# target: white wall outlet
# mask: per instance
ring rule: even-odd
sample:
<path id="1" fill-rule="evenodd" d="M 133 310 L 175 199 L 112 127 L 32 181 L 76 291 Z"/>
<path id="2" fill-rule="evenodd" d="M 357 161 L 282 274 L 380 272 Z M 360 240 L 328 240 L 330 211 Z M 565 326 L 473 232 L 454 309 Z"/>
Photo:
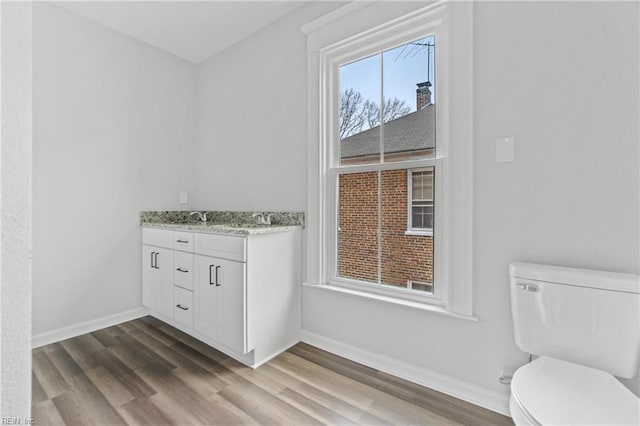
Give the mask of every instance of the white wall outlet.
<path id="1" fill-rule="evenodd" d="M 188 202 L 188 193 L 184 192 L 181 192 L 179 198 L 179 204 L 187 204 Z"/>
<path id="2" fill-rule="evenodd" d="M 508 137 L 506 138 L 500 138 L 496 139 L 496 162 L 511 162 L 515 161 L 515 137 Z"/>

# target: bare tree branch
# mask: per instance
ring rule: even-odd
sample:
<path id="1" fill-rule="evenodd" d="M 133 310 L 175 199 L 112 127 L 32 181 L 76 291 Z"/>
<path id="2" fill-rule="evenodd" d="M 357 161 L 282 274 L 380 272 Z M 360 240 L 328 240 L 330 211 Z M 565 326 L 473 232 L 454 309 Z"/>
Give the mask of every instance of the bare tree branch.
<path id="1" fill-rule="evenodd" d="M 363 102 L 363 98 L 360 92 L 356 92 L 352 87 L 342 92 L 340 97 L 339 120 L 339 126 L 340 140 L 363 131 L 380 125 L 380 109 L 378 105 L 375 101 L 367 100 Z M 395 98 L 384 98 L 382 117 L 384 123 L 388 122 L 407 114 L 411 111 L 410 107 L 406 105 L 405 101 Z"/>

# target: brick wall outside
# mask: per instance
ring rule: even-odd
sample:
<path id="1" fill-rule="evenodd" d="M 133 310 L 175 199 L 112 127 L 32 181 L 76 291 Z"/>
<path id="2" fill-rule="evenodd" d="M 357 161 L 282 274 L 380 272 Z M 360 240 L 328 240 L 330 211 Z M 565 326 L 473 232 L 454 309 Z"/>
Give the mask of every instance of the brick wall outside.
<path id="1" fill-rule="evenodd" d="M 353 174 L 341 175 L 339 183 L 339 223 L 338 242 L 339 246 L 338 267 L 338 275 L 342 277 L 377 282 L 378 205 L 378 171 Z M 405 287 L 408 280 L 432 284 L 433 268 L 433 241 L 431 236 L 407 236 L 407 170 L 382 171 L 382 222 L 381 243 L 382 283 Z"/>

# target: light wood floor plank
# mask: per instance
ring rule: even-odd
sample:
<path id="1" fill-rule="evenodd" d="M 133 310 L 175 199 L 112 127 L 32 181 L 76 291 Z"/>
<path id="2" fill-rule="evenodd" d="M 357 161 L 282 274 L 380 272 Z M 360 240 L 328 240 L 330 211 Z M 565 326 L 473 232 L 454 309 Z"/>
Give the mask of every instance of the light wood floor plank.
<path id="1" fill-rule="evenodd" d="M 65 422 L 52 400 L 46 400 L 32 405 L 31 415 L 36 425 L 59 426 L 64 426 Z"/>
<path id="2" fill-rule="evenodd" d="M 100 423 L 107 425 L 126 425 L 126 423 L 110 403 L 100 391 L 85 374 L 81 374 L 72 378 L 72 383 L 74 391 L 74 396 L 79 404 L 86 412 L 89 417 L 100 419 Z"/>
<path id="3" fill-rule="evenodd" d="M 33 355 L 32 359 L 33 371 L 48 398 L 52 398 L 63 393 L 64 392 L 69 389 L 69 385 L 48 357 L 46 351 L 42 351 Z"/>
<path id="4" fill-rule="evenodd" d="M 53 398 L 52 400 L 65 425 L 75 426 L 90 425 L 98 425 L 98 423 L 92 419 L 99 420 L 95 416 L 93 417 L 83 409 L 76 395 L 76 391 L 72 389 Z"/>
<path id="5" fill-rule="evenodd" d="M 118 343 L 114 338 L 113 333 L 109 332 L 108 329 L 101 329 L 103 330 L 98 330 L 91 333 L 92 336 L 101 343 L 104 347 L 108 347 L 114 345 Z"/>
<path id="6" fill-rule="evenodd" d="M 248 367 L 233 359 L 230 358 L 221 364 L 232 372 L 270 393 L 277 394 L 287 388 L 287 386 L 274 378 L 275 377 L 265 375 L 262 368 L 254 369 Z"/>
<path id="7" fill-rule="evenodd" d="M 106 349 L 97 353 L 96 352 L 96 357 L 100 362 L 124 387 L 129 392 L 136 398 L 142 398 L 149 397 L 157 392 L 141 378 L 129 367 L 109 351 Z"/>
<path id="8" fill-rule="evenodd" d="M 286 388 L 278 394 L 281 399 L 305 413 L 323 423 L 333 425 L 356 425 L 357 423 L 347 418 L 309 398 L 288 388 Z"/>
<path id="9" fill-rule="evenodd" d="M 32 403 L 35 404 L 44 401 L 48 399 L 47 395 L 39 381 L 34 372 L 32 372 Z"/>
<path id="10" fill-rule="evenodd" d="M 94 354 L 105 348 L 95 337 L 88 335 L 80 336 L 60 342 L 61 345 L 83 371 L 89 370 L 99 366 L 99 362 L 95 359 Z"/>
<path id="11" fill-rule="evenodd" d="M 369 413 L 362 408 L 357 407 L 337 397 L 325 392 L 306 383 L 302 383 L 301 385 L 295 388 L 296 392 L 314 401 L 351 420 L 360 424 L 377 425 L 391 424 L 389 422 L 379 418 Z"/>
<path id="12" fill-rule="evenodd" d="M 64 348 L 60 347 L 60 350 L 52 351 L 46 353 L 46 357 L 47 356 L 63 378 L 69 383 L 69 380 L 78 375 L 83 373 L 83 371 Z"/>
<path id="13" fill-rule="evenodd" d="M 101 366 L 91 370 L 86 371 L 85 374 L 100 391 L 111 404 L 112 406 L 117 407 L 128 402 L 129 402 L 135 398 L 131 392 L 118 380 L 105 367 Z"/>
<path id="14" fill-rule="evenodd" d="M 171 402 L 171 409 L 182 409 L 186 410 L 198 419 L 201 424 L 209 424 L 215 418 L 221 414 L 214 411 L 213 404 L 208 403 L 206 399 L 202 398 L 185 383 L 177 377 L 171 373 L 160 375 L 155 371 L 149 370 L 140 370 L 138 373 L 159 392 L 157 394 L 167 396 Z M 154 399 L 160 399 L 160 395 Z"/>
<path id="15" fill-rule="evenodd" d="M 159 357 L 151 350 L 129 335 L 122 335 L 114 337 L 120 343 L 107 349 L 128 366 L 135 370 L 140 369 L 151 369 L 159 371 L 168 371 L 176 367 L 161 357 Z"/>
<path id="16" fill-rule="evenodd" d="M 122 416 L 127 422 L 130 425 L 159 426 L 170 425 L 175 424 L 172 420 L 165 415 L 160 409 L 149 400 L 145 398 L 141 399 L 134 399 L 121 406 L 119 410 Z"/>
<path id="17" fill-rule="evenodd" d="M 269 425 L 297 424 L 302 425 L 314 425 L 322 423 L 273 395 L 252 384 L 248 383 L 245 385 L 236 385 L 230 386 L 218 393 L 218 395 L 235 405 L 262 424 Z"/>

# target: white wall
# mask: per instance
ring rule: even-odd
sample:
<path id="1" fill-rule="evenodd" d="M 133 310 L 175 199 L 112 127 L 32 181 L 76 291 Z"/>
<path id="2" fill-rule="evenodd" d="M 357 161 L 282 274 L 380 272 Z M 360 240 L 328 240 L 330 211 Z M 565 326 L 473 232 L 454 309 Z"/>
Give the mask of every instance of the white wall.
<path id="1" fill-rule="evenodd" d="M 31 375 L 31 212 L 32 89 L 31 84 L 32 60 L 31 50 L 32 40 L 32 8 L 30 3 L 2 2 L 0 6 L 1 50 L 1 128 L 2 144 L 0 156 L 2 160 L 0 164 L 1 235 L 0 244 L 1 252 L 0 275 L 1 286 L 0 331 L 0 416 L 3 420 L 24 422 L 30 415 Z"/>
<path id="2" fill-rule="evenodd" d="M 33 335 L 133 309 L 141 306 L 141 292 L 139 211 L 189 208 L 178 204 L 179 191 L 193 192 L 194 66 L 169 54 L 120 34 L 49 3 L 35 3 L 34 8 L 34 50 L 33 257 Z"/>
<path id="3" fill-rule="evenodd" d="M 475 7 L 474 39 L 475 45 L 474 306 L 479 322 L 457 319 L 309 287 L 303 289 L 303 331 L 334 343 L 354 345 L 357 349 L 470 384 L 505 402 L 509 388 L 497 382 L 504 365 L 519 365 L 526 357 L 516 348 L 512 335 L 507 266 L 513 260 L 542 262 L 639 273 L 638 96 L 638 4 L 628 3 L 566 3 L 478 2 Z M 203 64 L 198 70 L 197 171 L 197 206 L 203 208 L 240 209 L 253 208 L 298 209 L 305 205 L 305 66 L 306 46 L 297 28 L 303 17 L 320 16 L 315 3 L 302 8 Z M 515 136 L 517 162 L 496 164 L 494 145 L 496 137 Z M 637 380 L 627 383 L 639 393 Z"/>
<path id="4" fill-rule="evenodd" d="M 197 71 L 196 170 L 196 189 L 195 206 L 200 209 L 223 210 L 251 210 L 304 211 L 306 206 L 306 182 L 307 158 L 306 135 L 307 123 L 306 100 L 306 38 L 298 27 L 317 16 L 335 8 L 338 4 L 318 3 L 304 6 L 199 65 Z"/>

